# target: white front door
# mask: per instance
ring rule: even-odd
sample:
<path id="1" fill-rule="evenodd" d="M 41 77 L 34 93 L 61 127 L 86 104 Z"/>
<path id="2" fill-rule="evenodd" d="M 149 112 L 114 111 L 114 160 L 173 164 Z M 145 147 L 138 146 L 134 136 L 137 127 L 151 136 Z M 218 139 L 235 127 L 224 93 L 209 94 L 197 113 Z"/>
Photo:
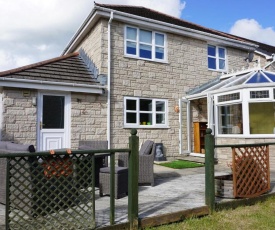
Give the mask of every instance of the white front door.
<path id="1" fill-rule="evenodd" d="M 48 93 L 39 93 L 38 104 L 38 143 L 39 151 L 43 151 L 47 150 L 65 148 L 70 148 L 70 136 L 69 132 L 70 122 L 70 94 Z"/>

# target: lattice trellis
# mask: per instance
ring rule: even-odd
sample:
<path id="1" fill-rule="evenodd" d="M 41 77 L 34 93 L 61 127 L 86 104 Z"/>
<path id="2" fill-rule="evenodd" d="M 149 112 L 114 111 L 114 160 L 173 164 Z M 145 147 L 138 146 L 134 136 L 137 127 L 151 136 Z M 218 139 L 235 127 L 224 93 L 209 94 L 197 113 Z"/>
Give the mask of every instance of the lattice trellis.
<path id="1" fill-rule="evenodd" d="M 62 156 L 55 155 L 48 157 L 19 157 L 9 158 L 7 162 L 8 173 L 7 180 L 8 197 L 7 212 L 7 219 L 8 229 L 26 229 L 30 230 L 45 229 L 50 229 L 54 230 L 59 229 L 91 229 L 95 228 L 94 202 L 94 189 L 92 175 L 94 175 L 92 167 L 92 157 L 88 157 L 83 155 L 77 155 Z"/>
<path id="2" fill-rule="evenodd" d="M 232 169 L 233 177 L 234 197 L 239 197 L 243 198 L 254 197 L 258 196 L 270 190 L 270 178 L 269 155 L 269 145 L 258 145 L 260 146 L 238 147 L 232 147 Z"/>

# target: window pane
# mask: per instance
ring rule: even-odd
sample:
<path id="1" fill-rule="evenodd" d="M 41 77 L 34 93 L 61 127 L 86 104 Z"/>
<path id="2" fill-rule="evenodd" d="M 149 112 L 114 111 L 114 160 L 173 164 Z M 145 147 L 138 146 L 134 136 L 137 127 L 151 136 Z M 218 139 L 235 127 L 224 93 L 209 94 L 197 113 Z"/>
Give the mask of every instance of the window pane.
<path id="1" fill-rule="evenodd" d="M 126 123 L 136 123 L 137 121 L 136 117 L 136 113 L 127 113 L 126 116 Z"/>
<path id="2" fill-rule="evenodd" d="M 219 54 L 220 59 L 221 58 L 225 58 L 225 49 L 223 48 L 218 48 Z"/>
<path id="3" fill-rule="evenodd" d="M 208 68 L 211 69 L 216 69 L 216 60 L 217 59 L 213 58 L 208 57 Z"/>
<path id="4" fill-rule="evenodd" d="M 249 118 L 250 130 L 250 134 L 273 134 L 274 124 L 274 107 L 275 103 L 269 102 L 264 102 L 260 103 L 249 103 Z"/>
<path id="5" fill-rule="evenodd" d="M 261 91 L 250 91 L 250 97 L 251 99 L 262 98 L 269 98 L 269 90 L 263 90 Z"/>
<path id="6" fill-rule="evenodd" d="M 164 46 L 164 36 L 165 35 L 156 33 L 155 36 L 155 44 L 160 46 Z"/>
<path id="7" fill-rule="evenodd" d="M 165 111 L 165 102 L 160 101 L 156 101 L 156 111 Z"/>
<path id="8" fill-rule="evenodd" d="M 211 56 L 216 56 L 216 51 L 215 46 L 208 46 L 208 55 Z"/>
<path id="9" fill-rule="evenodd" d="M 126 38 L 131 40 L 135 40 L 136 42 L 137 33 L 137 29 L 135 28 L 127 27 L 127 34 Z"/>
<path id="10" fill-rule="evenodd" d="M 140 42 L 151 44 L 152 44 L 152 32 L 143 30 L 140 30 Z"/>
<path id="11" fill-rule="evenodd" d="M 152 100 L 144 99 L 140 99 L 140 111 L 152 111 Z"/>
<path id="12" fill-rule="evenodd" d="M 164 59 L 164 48 L 156 47 L 156 51 L 155 55 L 157 59 Z"/>
<path id="13" fill-rule="evenodd" d="M 140 45 L 140 57 L 146 58 L 148 59 L 152 59 L 152 47 L 147 45 Z"/>
<path id="14" fill-rule="evenodd" d="M 152 114 L 150 113 L 140 113 L 140 124 L 143 125 L 152 125 Z"/>
<path id="15" fill-rule="evenodd" d="M 240 104 L 236 104 L 232 105 L 220 106 L 218 109 L 218 116 L 219 122 L 218 126 L 219 134 L 241 134 L 243 133 L 242 120 L 242 105 Z"/>
<path id="16" fill-rule="evenodd" d="M 156 114 L 156 124 L 165 124 L 165 114 Z"/>
<path id="17" fill-rule="evenodd" d="M 136 43 L 134 42 L 127 42 L 127 54 L 131 54 L 136 55 Z"/>
<path id="18" fill-rule="evenodd" d="M 219 63 L 219 69 L 225 69 L 225 60 L 221 60 L 220 58 Z"/>
<path id="19" fill-rule="evenodd" d="M 63 96 L 54 96 L 44 95 L 43 98 L 43 129 L 63 129 L 64 127 L 64 107 L 65 97 Z"/>
<path id="20" fill-rule="evenodd" d="M 126 110 L 136 110 L 136 100 L 133 100 L 127 99 L 126 104 Z"/>
<path id="21" fill-rule="evenodd" d="M 218 102 L 223 102 L 228 101 L 239 100 L 240 98 L 240 94 L 239 92 L 237 93 L 228 94 L 224 95 L 218 96 Z"/>

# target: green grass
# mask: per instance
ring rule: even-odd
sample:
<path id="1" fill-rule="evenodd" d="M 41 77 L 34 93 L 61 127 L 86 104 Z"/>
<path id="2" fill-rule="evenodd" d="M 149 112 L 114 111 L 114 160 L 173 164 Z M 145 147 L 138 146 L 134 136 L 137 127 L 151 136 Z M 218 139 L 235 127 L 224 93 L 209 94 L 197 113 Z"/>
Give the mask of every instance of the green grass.
<path id="1" fill-rule="evenodd" d="M 175 169 L 179 169 L 190 168 L 201 167 L 205 165 L 203 164 L 182 160 L 177 160 L 175 161 L 162 163 L 159 165 Z"/>
<path id="2" fill-rule="evenodd" d="M 267 230 L 275 229 L 275 197 L 272 197 L 267 200 L 261 203 L 260 202 L 256 204 L 251 206 L 239 207 L 235 209 L 224 210 L 217 212 L 215 212 L 211 215 L 201 218 L 195 218 L 187 219 L 182 222 L 151 228 L 147 228 L 147 230 L 183 230 L 181 229 L 190 230 L 207 230 L 209 229 L 214 230 L 218 230 L 222 229 L 227 230 L 239 230 L 237 229 L 246 230 L 256 230 L 260 229 Z"/>

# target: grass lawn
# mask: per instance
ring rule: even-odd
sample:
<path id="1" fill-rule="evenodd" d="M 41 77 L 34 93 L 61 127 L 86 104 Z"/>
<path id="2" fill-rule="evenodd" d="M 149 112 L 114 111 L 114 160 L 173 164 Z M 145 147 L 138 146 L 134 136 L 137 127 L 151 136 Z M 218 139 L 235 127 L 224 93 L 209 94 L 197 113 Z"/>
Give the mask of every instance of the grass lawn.
<path id="1" fill-rule="evenodd" d="M 190 168 L 201 167 L 205 165 L 203 164 L 182 160 L 174 160 L 176 161 L 162 163 L 160 164 L 159 165 L 175 169 L 179 169 Z"/>
<path id="2" fill-rule="evenodd" d="M 207 229 L 216 230 L 222 230 L 220 229 L 229 230 L 239 230 L 237 229 L 246 230 L 256 230 L 261 229 L 268 230 L 275 229 L 275 196 L 270 198 L 264 202 L 255 204 L 251 206 L 239 207 L 235 209 L 224 210 L 222 211 L 216 212 L 212 215 L 207 216 L 202 218 L 191 218 L 179 223 L 171 224 L 153 228 L 147 228 L 147 230 L 183 230 L 181 229 L 190 230 L 194 229 L 199 230 L 209 230 Z"/>

